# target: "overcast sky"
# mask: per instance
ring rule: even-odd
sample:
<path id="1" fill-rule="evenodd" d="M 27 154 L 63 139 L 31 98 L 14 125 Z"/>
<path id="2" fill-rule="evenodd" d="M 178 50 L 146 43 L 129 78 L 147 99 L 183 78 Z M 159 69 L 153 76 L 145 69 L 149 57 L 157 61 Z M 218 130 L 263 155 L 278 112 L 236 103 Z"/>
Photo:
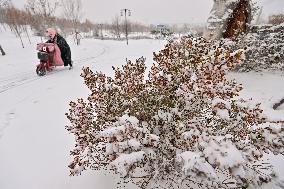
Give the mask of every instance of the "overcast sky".
<path id="1" fill-rule="evenodd" d="M 83 6 L 84 18 L 88 18 L 94 22 L 98 23 L 101 22 L 110 22 L 116 15 L 120 16 L 120 10 L 124 8 L 130 9 L 132 13 L 130 18 L 132 21 L 136 21 L 148 24 L 171 23 L 205 23 L 207 19 L 213 3 L 213 0 L 82 0 Z M 284 0 L 256 0 L 260 6 L 263 6 L 263 15 L 267 16 L 274 13 L 284 13 Z M 25 4 L 26 0 L 12 0 L 15 5 L 20 8 Z"/>

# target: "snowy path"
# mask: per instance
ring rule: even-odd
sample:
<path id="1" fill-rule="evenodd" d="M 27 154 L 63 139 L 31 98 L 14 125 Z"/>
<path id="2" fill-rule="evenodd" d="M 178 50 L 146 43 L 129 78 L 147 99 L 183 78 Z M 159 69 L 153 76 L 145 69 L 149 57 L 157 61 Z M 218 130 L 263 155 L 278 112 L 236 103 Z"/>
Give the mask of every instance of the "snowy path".
<path id="1" fill-rule="evenodd" d="M 13 88 L 32 82 L 41 79 L 45 77 L 39 77 L 36 75 L 35 74 L 34 67 L 33 70 L 25 71 L 19 73 L 15 73 L 3 78 L 0 78 L 0 93 L 2 93 Z M 74 59 L 74 63 L 76 66 L 80 66 L 84 65 L 84 63 L 88 62 L 100 57 L 101 56 L 106 53 L 107 49 L 107 46 L 100 45 L 100 46 L 97 45 L 99 50 L 101 47 L 101 52 L 94 52 L 94 56 L 86 57 L 84 58 Z M 62 69 L 57 69 L 47 75 L 49 75 L 53 74 L 59 71 L 62 71 Z M 96 48 L 96 45 L 94 47 Z"/>
<path id="2" fill-rule="evenodd" d="M 86 97 L 88 93 L 87 88 L 83 85 L 83 81 L 80 75 L 82 66 L 88 66 L 95 70 L 100 70 L 106 73 L 112 74 L 112 66 L 117 66 L 123 64 L 127 58 L 137 58 L 141 56 L 146 56 L 150 65 L 152 63 L 151 58 L 153 51 L 160 49 L 163 45 L 163 41 L 152 41 L 148 40 L 134 41 L 130 41 L 130 45 L 126 46 L 125 42 L 90 40 L 82 40 L 82 46 L 78 47 L 72 45 L 72 50 L 74 62 L 74 68 L 70 71 L 65 68 L 58 68 L 44 77 L 38 77 L 35 72 L 36 58 L 35 44 L 31 45 L 24 49 L 21 48 L 17 39 L 10 35 L 4 37 L 0 36 L 2 45 L 7 52 L 7 56 L 0 57 L 0 189 L 69 189 L 76 188 L 91 189 L 98 188 L 102 189 L 106 188 L 115 188 L 112 178 L 101 176 L 98 173 L 86 172 L 80 177 L 70 177 L 67 166 L 70 161 L 69 152 L 72 148 L 74 144 L 72 136 L 68 134 L 64 127 L 68 121 L 64 114 L 68 109 L 68 105 L 71 100 L 75 100 L 79 97 Z M 36 41 L 36 37 L 32 40 Z"/>

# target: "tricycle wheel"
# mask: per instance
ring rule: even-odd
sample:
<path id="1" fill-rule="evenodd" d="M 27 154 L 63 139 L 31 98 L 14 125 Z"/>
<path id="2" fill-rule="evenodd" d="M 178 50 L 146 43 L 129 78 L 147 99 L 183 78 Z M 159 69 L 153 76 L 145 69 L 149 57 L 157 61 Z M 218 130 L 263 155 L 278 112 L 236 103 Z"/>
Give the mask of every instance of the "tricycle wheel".
<path id="1" fill-rule="evenodd" d="M 38 76 L 44 76 L 46 73 L 46 68 L 43 66 L 39 66 L 36 68 L 36 72 Z"/>

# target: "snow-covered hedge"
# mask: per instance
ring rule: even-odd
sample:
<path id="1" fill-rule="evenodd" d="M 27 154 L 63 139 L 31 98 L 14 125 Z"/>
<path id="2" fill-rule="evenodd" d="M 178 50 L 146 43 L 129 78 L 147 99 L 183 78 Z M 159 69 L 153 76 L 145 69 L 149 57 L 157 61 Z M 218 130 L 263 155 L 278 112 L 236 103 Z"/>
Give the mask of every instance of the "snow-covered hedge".
<path id="1" fill-rule="evenodd" d="M 253 26 L 252 31 L 245 35 L 239 37 L 230 43 L 229 42 L 229 46 L 234 49 L 245 49 L 245 54 L 246 60 L 236 66 L 234 70 L 242 72 L 251 71 L 275 70 L 280 71 L 284 71 L 284 24 L 276 26 L 262 25 L 264 26 Z"/>
<path id="2" fill-rule="evenodd" d="M 226 79 L 226 73 L 237 64 L 242 56 L 242 51 L 234 52 L 224 48 L 213 45 L 202 38 L 182 38 L 181 40 L 167 44 L 158 54 L 154 53 L 154 63 L 148 75 L 148 80 L 144 79 L 146 69 L 144 57 L 133 62 L 129 61 L 121 68 L 114 68 L 116 77 L 112 78 L 100 72 L 93 72 L 88 68 L 84 68 L 82 76 L 91 92 L 87 100 L 80 99 L 76 102 L 70 102 L 70 111 L 66 114 L 71 123 L 66 127 L 69 132 L 75 136 L 76 141 L 75 148 L 71 152 L 73 159 L 69 166 L 71 175 L 79 175 L 84 169 L 103 170 L 112 170 L 119 175 L 126 181 L 131 181 L 141 188 L 175 188 L 176 186 L 210 188 L 234 188 L 245 187 L 249 185 L 260 185 L 271 180 L 274 175 L 272 167 L 263 160 L 263 153 L 283 153 L 283 122 L 271 123 L 262 116 L 259 104 L 254 105 L 242 99 L 234 100 L 243 87 L 234 81 Z"/>

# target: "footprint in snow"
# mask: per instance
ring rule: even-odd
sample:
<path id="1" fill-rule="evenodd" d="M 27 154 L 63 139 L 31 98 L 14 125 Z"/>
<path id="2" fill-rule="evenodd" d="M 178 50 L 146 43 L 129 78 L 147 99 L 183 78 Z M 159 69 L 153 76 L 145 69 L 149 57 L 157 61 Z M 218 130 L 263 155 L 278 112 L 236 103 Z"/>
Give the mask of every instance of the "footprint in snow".
<path id="1" fill-rule="evenodd" d="M 0 125 L 0 138 L 1 138 L 3 134 L 5 129 L 10 126 L 11 121 L 15 118 L 15 113 L 14 111 L 10 111 L 8 114 L 7 112 L 3 125 Z"/>

